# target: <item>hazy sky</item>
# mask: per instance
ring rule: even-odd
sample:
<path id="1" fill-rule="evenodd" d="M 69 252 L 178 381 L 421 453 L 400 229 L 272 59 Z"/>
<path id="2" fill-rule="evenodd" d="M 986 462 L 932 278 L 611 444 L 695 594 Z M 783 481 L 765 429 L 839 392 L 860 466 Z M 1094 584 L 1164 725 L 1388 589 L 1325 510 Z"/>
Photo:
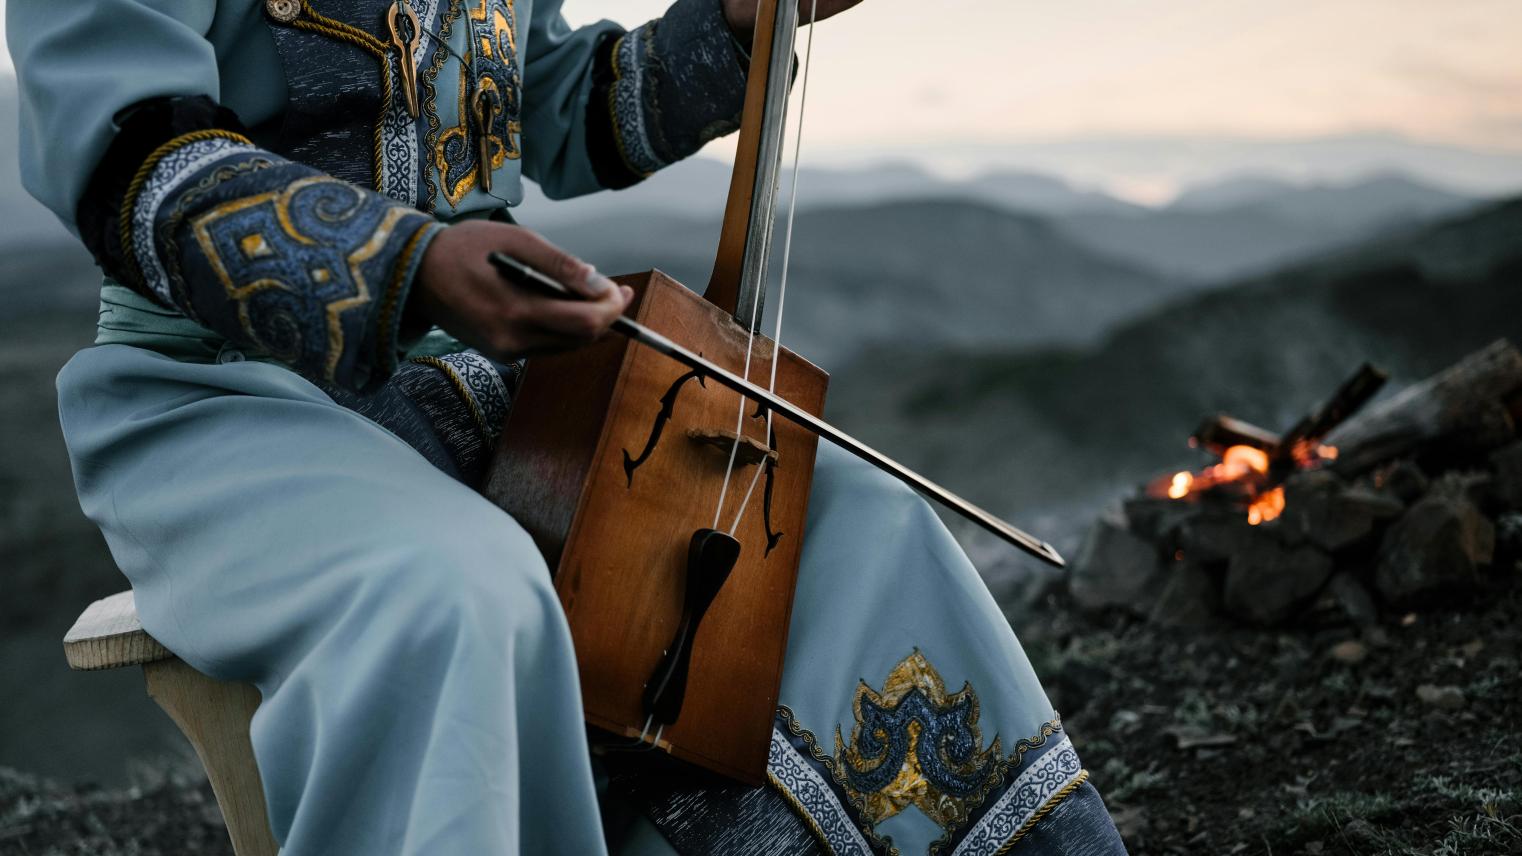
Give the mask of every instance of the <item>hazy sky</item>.
<path id="1" fill-rule="evenodd" d="M 833 163 L 860 155 L 906 157 L 946 167 L 948 152 L 959 146 L 985 152 L 1007 145 L 1083 137 L 1216 136 L 1280 139 L 1376 132 L 1522 155 L 1522 0 L 1214 0 L 1210 2 L 1098 0 L 1019 2 L 1015 0 L 867 0 L 862 6 L 818 28 L 806 121 L 805 157 Z M 661 13 L 669 0 L 566 0 L 565 11 L 575 24 L 607 17 L 632 25 Z"/>
<path id="2" fill-rule="evenodd" d="M 1098 0 L 1023 3 L 1016 0 L 870 0 L 819 28 L 807 121 L 808 140 L 829 146 L 891 141 L 904 145 L 1121 134 L 1301 136 L 1374 130 L 1398 132 L 1429 140 L 1522 150 L 1522 2 L 1509 0 L 1213 0 L 1209 2 Z M 665 0 L 567 0 L 566 13 L 577 21 L 608 17 L 629 23 L 659 13 Z"/>

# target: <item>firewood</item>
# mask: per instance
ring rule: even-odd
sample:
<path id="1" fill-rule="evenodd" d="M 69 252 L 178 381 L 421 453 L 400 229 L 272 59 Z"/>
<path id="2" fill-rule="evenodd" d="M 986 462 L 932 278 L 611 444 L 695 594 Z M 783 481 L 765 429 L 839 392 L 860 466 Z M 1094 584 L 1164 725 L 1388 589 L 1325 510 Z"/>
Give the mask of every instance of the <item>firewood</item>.
<path id="1" fill-rule="evenodd" d="M 1259 449 L 1272 456 L 1276 454 L 1280 444 L 1280 436 L 1273 432 L 1223 413 L 1219 413 L 1203 421 L 1189 439 L 1191 446 L 1203 449 L 1218 456 L 1232 446 L 1243 445 Z"/>
<path id="2" fill-rule="evenodd" d="M 1334 469 L 1345 477 L 1361 474 L 1382 463 L 1416 451 L 1418 447 L 1449 438 L 1473 426 L 1476 413 L 1495 413 L 1497 404 L 1510 406 L 1522 390 L 1522 353 L 1508 341 L 1500 340 L 1449 368 L 1346 421 L 1324 439 L 1339 450 Z M 1492 424 L 1486 431 L 1501 434 Z"/>
<path id="3" fill-rule="evenodd" d="M 1346 421 L 1375 395 L 1388 379 L 1388 373 L 1365 363 L 1320 406 L 1303 418 L 1281 437 L 1274 463 L 1278 466 L 1292 468 L 1296 463 L 1295 458 L 1304 446 L 1316 443 Z"/>

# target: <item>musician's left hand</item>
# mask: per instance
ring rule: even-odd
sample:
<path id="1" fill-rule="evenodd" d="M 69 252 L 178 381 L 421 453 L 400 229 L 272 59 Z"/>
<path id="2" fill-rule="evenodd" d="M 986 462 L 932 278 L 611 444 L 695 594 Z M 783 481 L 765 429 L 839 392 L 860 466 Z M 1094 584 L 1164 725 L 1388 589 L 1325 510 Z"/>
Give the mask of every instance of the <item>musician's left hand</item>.
<path id="1" fill-rule="evenodd" d="M 759 0 L 722 0 L 724 12 L 727 22 L 738 38 L 748 44 L 752 38 Z M 863 0 L 817 0 L 817 20 L 824 20 L 856 5 Z M 800 23 L 809 23 L 809 14 L 816 0 L 798 0 Z"/>

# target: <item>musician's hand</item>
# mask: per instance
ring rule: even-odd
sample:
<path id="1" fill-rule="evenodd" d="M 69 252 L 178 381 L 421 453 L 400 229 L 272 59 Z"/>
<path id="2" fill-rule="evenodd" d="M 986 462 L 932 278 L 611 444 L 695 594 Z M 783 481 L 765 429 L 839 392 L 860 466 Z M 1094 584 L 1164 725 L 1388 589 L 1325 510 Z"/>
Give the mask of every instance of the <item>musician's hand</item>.
<path id="1" fill-rule="evenodd" d="M 603 335 L 628 304 L 634 292 L 596 273 L 594 268 L 553 245 L 532 231 L 516 226 L 486 221 L 467 221 L 447 227 L 433 238 L 424 256 L 409 301 L 409 309 L 490 357 L 505 360 L 529 353 L 564 350 L 592 342 Z M 491 251 L 502 252 L 539 270 L 588 299 L 575 301 L 542 296 L 504 280 L 486 258 Z"/>
<path id="2" fill-rule="evenodd" d="M 722 0 L 725 17 L 730 27 L 737 37 L 748 46 L 752 39 L 759 0 Z M 817 0 L 817 20 L 824 20 L 858 4 L 863 0 Z M 800 23 L 810 23 L 809 14 L 816 0 L 798 0 Z"/>

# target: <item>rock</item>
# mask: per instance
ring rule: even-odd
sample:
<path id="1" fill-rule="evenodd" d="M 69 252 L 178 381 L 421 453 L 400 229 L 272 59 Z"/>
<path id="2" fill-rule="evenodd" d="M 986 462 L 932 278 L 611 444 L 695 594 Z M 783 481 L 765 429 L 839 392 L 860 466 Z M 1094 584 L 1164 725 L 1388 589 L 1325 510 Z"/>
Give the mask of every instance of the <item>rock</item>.
<path id="1" fill-rule="evenodd" d="M 1499 449 L 1490 456 L 1491 469 L 1495 476 L 1495 497 L 1509 510 L 1522 512 L 1522 440 Z"/>
<path id="2" fill-rule="evenodd" d="M 1094 610 L 1110 607 L 1121 607 L 1145 616 L 1160 592 L 1164 578 L 1164 570 L 1156 547 L 1131 531 L 1124 516 L 1115 511 L 1099 518 L 1087 535 L 1075 559 L 1069 578 L 1069 589 L 1076 603 L 1082 608 Z"/>
<path id="3" fill-rule="evenodd" d="M 1369 590 L 1356 576 L 1345 571 L 1338 571 L 1328 580 L 1328 589 L 1340 608 L 1355 625 L 1361 628 L 1368 628 L 1377 625 L 1379 617 L 1379 611 Z"/>
<path id="4" fill-rule="evenodd" d="M 1522 560 L 1522 512 L 1504 512 L 1495 520 L 1496 538 L 1496 559 L 1508 563 Z"/>
<path id="5" fill-rule="evenodd" d="M 1123 504 L 1123 513 L 1133 533 L 1154 542 L 1162 540 L 1167 533 L 1184 521 L 1200 514 L 1200 505 L 1194 502 L 1147 496 L 1127 499 Z"/>
<path id="6" fill-rule="evenodd" d="M 1282 527 L 1291 536 L 1285 539 L 1292 543 L 1307 541 L 1330 552 L 1346 549 L 1373 538 L 1376 522 L 1399 514 L 1403 507 L 1398 501 L 1366 489 L 1355 491 L 1329 470 L 1298 472 L 1285 481 L 1285 510 L 1279 520 Z"/>
<path id="7" fill-rule="evenodd" d="M 1287 547 L 1272 535 L 1257 532 L 1248 547 L 1232 557 L 1227 568 L 1223 600 L 1226 611 L 1233 616 L 1264 625 L 1278 623 L 1291 616 L 1318 593 L 1332 573 L 1333 563 L 1329 554 L 1311 545 Z"/>
<path id="8" fill-rule="evenodd" d="M 1257 528 L 1248 523 L 1246 514 L 1236 509 L 1209 509 L 1201 512 L 1183 521 L 1178 528 L 1176 542 L 1184 560 L 1198 564 L 1224 562 L 1252 545 L 1259 534 Z"/>
<path id="9" fill-rule="evenodd" d="M 1460 499 L 1466 499 L 1482 509 L 1492 506 L 1494 495 L 1494 479 L 1488 472 L 1472 471 L 1453 471 L 1445 473 L 1430 484 L 1428 493 Z"/>
<path id="10" fill-rule="evenodd" d="M 1388 603 L 1408 602 L 1423 595 L 1460 593 L 1473 590 L 1479 582 L 1478 571 L 1493 561 L 1496 541 L 1495 526 L 1464 496 L 1433 493 L 1412 506 L 1387 529 L 1381 544 L 1374 575 L 1375 588 Z"/>
<path id="11" fill-rule="evenodd" d="M 1377 521 L 1386 521 L 1399 516 L 1405 509 L 1406 505 L 1390 493 L 1378 491 L 1362 485 L 1355 485 L 1344 491 L 1340 498 L 1342 502 L 1366 512 Z"/>
<path id="12" fill-rule="evenodd" d="M 1166 626 L 1185 627 L 1204 627 L 1215 623 L 1218 619 L 1220 596 L 1218 577 L 1198 564 L 1187 560 L 1168 562 L 1162 590 L 1148 615 L 1150 621 Z"/>
<path id="13" fill-rule="evenodd" d="M 1409 504 L 1415 501 L 1427 491 L 1430 481 L 1422 469 L 1412 461 L 1400 460 L 1390 465 L 1375 475 L 1375 486 L 1390 493 L 1403 502 Z"/>
<path id="14" fill-rule="evenodd" d="M 1455 711 L 1463 708 L 1466 704 L 1466 697 L 1460 688 L 1451 685 L 1441 686 L 1430 684 L 1424 684 L 1417 687 L 1416 694 L 1421 701 L 1442 710 Z"/>
<path id="15" fill-rule="evenodd" d="M 1357 664 L 1367 658 L 1368 650 L 1365 644 L 1357 640 L 1347 640 L 1331 647 L 1328 654 L 1331 658 L 1339 662 L 1349 664 Z"/>

